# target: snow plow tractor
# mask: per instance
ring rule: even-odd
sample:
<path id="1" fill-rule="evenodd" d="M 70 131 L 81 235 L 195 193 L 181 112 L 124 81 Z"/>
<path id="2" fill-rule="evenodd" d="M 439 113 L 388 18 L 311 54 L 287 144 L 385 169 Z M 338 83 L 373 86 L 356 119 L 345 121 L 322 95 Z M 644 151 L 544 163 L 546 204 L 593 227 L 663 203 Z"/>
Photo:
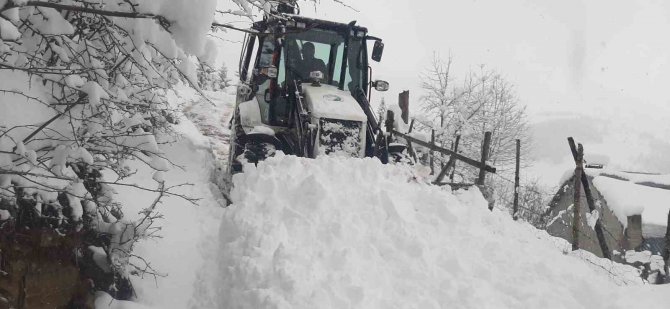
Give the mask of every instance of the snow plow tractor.
<path id="1" fill-rule="evenodd" d="M 239 67 L 239 79 L 235 112 L 231 120 L 231 139 L 229 157 L 229 174 L 241 172 L 243 162 L 257 163 L 279 151 L 286 154 L 312 158 L 324 155 L 332 155 L 352 157 L 378 157 L 384 164 L 406 149 L 394 142 L 391 147 L 372 111 L 368 99 L 373 88 L 379 91 L 388 91 L 388 83 L 384 81 L 371 81 L 372 70 L 368 63 L 368 41 L 372 46 L 371 59 L 377 62 L 381 61 L 384 45 L 381 39 L 368 35 L 367 29 L 352 22 L 345 24 L 308 18 L 298 15 L 299 9 L 294 1 L 274 2 L 272 14 L 267 14 L 262 21 L 255 22 L 245 36 Z"/>

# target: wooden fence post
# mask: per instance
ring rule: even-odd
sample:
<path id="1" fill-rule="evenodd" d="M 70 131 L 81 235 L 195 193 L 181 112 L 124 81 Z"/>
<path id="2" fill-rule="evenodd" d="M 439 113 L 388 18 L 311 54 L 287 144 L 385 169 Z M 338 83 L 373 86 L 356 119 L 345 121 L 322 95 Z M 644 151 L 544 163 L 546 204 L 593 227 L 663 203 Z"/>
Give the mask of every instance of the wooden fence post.
<path id="1" fill-rule="evenodd" d="M 450 156 L 450 160 L 449 159 L 448 166 L 450 161 L 451 163 L 451 165 L 450 182 L 452 182 L 453 183 L 455 171 L 455 166 L 457 162 L 452 156 Z M 454 145 L 454 152 L 457 153 L 458 151 L 459 143 L 461 136 L 457 134 L 456 139 Z"/>
<path id="2" fill-rule="evenodd" d="M 410 155 L 414 160 L 414 162 L 417 162 L 417 157 L 415 152 L 414 151 L 411 141 L 407 141 L 408 147 L 407 149 Z M 413 117 L 412 119 L 407 133 L 410 134 L 413 130 L 415 120 Z"/>
<path id="3" fill-rule="evenodd" d="M 393 132 L 395 119 L 394 118 L 394 112 L 390 110 L 387 110 L 387 116 L 385 121 L 386 133 L 390 135 L 388 136 L 392 136 Z"/>
<path id="4" fill-rule="evenodd" d="M 667 228 L 666 226 L 665 244 L 664 249 L 662 253 L 662 257 L 664 261 L 665 281 L 666 283 L 670 283 L 670 211 L 668 214 Z"/>
<path id="5" fill-rule="evenodd" d="M 434 167 L 434 156 L 435 154 L 431 149 L 430 154 L 430 168 L 431 170 L 430 175 L 434 175 L 435 172 Z M 431 131 L 431 144 L 435 145 L 435 131 L 433 128 Z"/>
<path id="6" fill-rule="evenodd" d="M 574 175 L 574 184 L 573 207 L 573 218 L 572 241 L 572 250 L 579 250 L 579 226 L 581 219 L 580 212 L 581 186 L 581 177 L 583 172 L 582 168 L 583 160 L 583 148 L 582 144 L 578 144 L 577 155 L 575 162 L 576 166 Z"/>
<path id="7" fill-rule="evenodd" d="M 394 130 L 393 133 L 396 136 L 407 140 L 436 152 L 440 153 L 444 155 L 449 155 L 454 157 L 454 158 L 477 168 L 483 168 L 485 172 L 496 173 L 497 169 L 494 167 L 487 165 L 481 163 L 481 161 L 469 158 L 461 154 L 455 152 L 451 150 L 445 149 L 422 140 Z"/>
<path id="8" fill-rule="evenodd" d="M 482 167 L 486 165 L 486 161 L 488 160 L 488 155 L 490 146 L 491 138 L 491 132 L 485 132 L 484 142 L 483 144 L 481 156 L 481 163 Z M 484 168 L 480 168 L 479 175 L 478 179 L 476 184 L 482 186 L 483 186 L 485 182 L 486 172 Z"/>
<path id="9" fill-rule="evenodd" d="M 606 242 L 605 234 L 603 230 L 602 221 L 599 216 L 594 227 L 594 228 L 598 242 L 604 257 L 611 260 L 612 258 L 611 253 Z M 595 204 L 586 173 L 583 172 L 581 175 L 581 183 L 583 188 L 589 210 L 592 213 L 597 210 Z M 577 160 L 577 153 L 578 151 L 573 138 L 569 136 L 568 140 L 571 150 L 574 159 Z M 582 146 L 582 160 L 583 158 L 583 151 L 584 151 Z"/>
<path id="10" fill-rule="evenodd" d="M 453 182 L 453 178 L 456 160 L 455 160 L 454 156 L 450 156 L 450 158 L 445 166 L 442 167 L 441 171 L 433 183 L 436 184 L 440 184 L 446 175 L 451 171 L 451 175 L 450 179 L 452 184 Z M 460 137 L 460 135 L 458 135 L 454 143 L 453 152 L 457 154 Z"/>
<path id="11" fill-rule="evenodd" d="M 516 157 L 515 176 L 514 193 L 513 216 L 513 220 L 518 220 L 519 197 L 519 188 L 520 160 L 520 154 L 521 144 L 520 139 L 516 139 Z"/>

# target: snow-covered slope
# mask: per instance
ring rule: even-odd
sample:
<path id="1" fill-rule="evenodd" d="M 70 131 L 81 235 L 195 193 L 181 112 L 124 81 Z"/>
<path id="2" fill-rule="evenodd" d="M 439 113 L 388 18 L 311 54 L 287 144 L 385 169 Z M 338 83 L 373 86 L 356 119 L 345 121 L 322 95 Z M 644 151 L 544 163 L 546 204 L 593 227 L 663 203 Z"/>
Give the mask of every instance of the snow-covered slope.
<path id="1" fill-rule="evenodd" d="M 212 268 L 211 263 L 216 260 L 219 234 L 218 230 L 225 202 L 215 182 L 220 175 L 218 157 L 225 157 L 222 143 L 227 141 L 227 129 L 225 125 L 234 97 L 223 93 L 212 93 L 210 102 L 201 98 L 193 90 L 186 87 L 178 87 L 176 95 L 170 96 L 171 104 L 182 106 L 185 111 L 174 131 L 180 135 L 175 141 L 161 145 L 167 159 L 176 165 L 163 176 L 167 186 L 187 184 L 174 190 L 177 194 L 199 199 L 196 206 L 179 197 L 167 197 L 157 208 L 162 217 L 156 224 L 162 229 L 155 234 L 161 238 L 139 242 L 134 253 L 147 261 L 158 273 L 157 277 L 146 275 L 142 278 L 133 277 L 133 284 L 137 294 L 137 302 L 127 302 L 114 300 L 104 293 L 97 295 L 97 308 L 176 308 L 216 308 L 204 302 L 210 297 L 205 295 L 208 274 Z M 118 199 L 125 205 L 126 216 L 140 216 L 139 212 L 156 197 L 156 193 L 140 191 L 130 187 L 119 189 Z M 139 171 L 127 182 L 152 187 L 155 183 L 149 172 L 142 170 L 142 164 L 130 164 Z"/>
<path id="2" fill-rule="evenodd" d="M 523 223 L 512 221 L 506 213 L 488 211 L 484 200 L 476 188 L 452 194 L 437 187 L 420 183 L 408 169 L 396 166 L 385 166 L 373 159 L 320 158 L 313 160 L 280 155 L 257 166 L 245 166 L 245 173 L 234 176 L 233 205 L 225 209 L 220 231 L 219 272 L 215 282 L 218 308 L 618 308 L 651 306 L 670 302 L 670 286 L 617 286 L 612 275 L 629 276 L 627 283 L 634 283 L 635 269 L 599 261 L 589 263 L 582 258 L 587 253 L 566 254 L 569 250 L 567 244 Z"/>
<path id="3" fill-rule="evenodd" d="M 486 203 L 476 189 L 453 193 L 423 183 L 422 176 L 405 167 L 383 165 L 373 159 L 320 158 L 313 160 L 280 155 L 258 165 L 245 167 L 245 173 L 234 176 L 233 204 L 225 209 L 220 207 L 220 196 L 212 182 L 225 155 L 226 138 L 225 115 L 229 112 L 233 96 L 219 93 L 212 102 L 200 101 L 186 103 L 187 116 L 176 129 L 184 135 L 176 144 L 162 146 L 168 158 L 184 168 L 165 173 L 167 184 L 187 182 L 195 185 L 181 192 L 201 199 L 197 207 L 178 199 L 168 199 L 159 209 L 163 215 L 161 239 L 140 243 L 136 251 L 167 277 L 138 279 L 134 281 L 140 304 L 116 301 L 99 294 L 97 308 L 580 308 L 632 308 L 658 306 L 670 302 L 670 287 L 642 285 L 635 269 L 596 258 L 585 251 L 570 252 L 569 244 L 521 222 L 513 222 L 507 213 L 487 211 Z M 143 206 L 152 195 L 125 194 L 127 200 Z M 188 101 L 191 95 L 181 91 L 183 98 L 174 101 Z M 154 181 L 148 178 L 135 180 L 141 184 Z"/>

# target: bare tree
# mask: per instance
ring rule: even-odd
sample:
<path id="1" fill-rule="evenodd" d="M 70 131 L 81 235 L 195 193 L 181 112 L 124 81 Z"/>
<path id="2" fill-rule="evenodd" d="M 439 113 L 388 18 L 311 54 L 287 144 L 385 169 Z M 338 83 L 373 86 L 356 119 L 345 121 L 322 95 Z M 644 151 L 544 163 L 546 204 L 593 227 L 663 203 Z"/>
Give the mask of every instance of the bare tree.
<path id="1" fill-rule="evenodd" d="M 93 247 L 102 251 L 114 278 L 115 291 L 108 283 L 95 285 L 122 298 L 131 297 L 132 291 L 119 291 L 131 275 L 159 275 L 148 262 L 133 253 L 134 244 L 141 239 L 157 236 L 158 205 L 165 196 L 177 196 L 195 204 L 196 199 L 175 193 L 173 189 L 184 184 L 166 185 L 161 174 L 174 166 L 157 145 L 174 137 L 171 125 L 175 118 L 175 111 L 167 101 L 167 92 L 180 78 L 193 84 L 196 71 L 190 69 L 191 57 L 171 31 L 176 21 L 157 15 L 139 12 L 136 1 L 120 2 L 112 6 L 108 3 L 73 0 L 66 3 L 39 1 L 3 1 L 0 10 L 0 19 L 3 34 L 0 43 L 0 75 L 4 80 L 17 79 L 18 83 L 0 83 L 0 101 L 10 104 L 2 114 L 17 116 L 13 119 L 0 117 L 0 182 L 0 228 L 3 233 L 21 233 L 32 230 L 47 229 L 62 235 L 82 235 L 80 249 L 84 252 Z M 131 188 L 156 195 L 155 201 L 144 208 L 139 219 L 129 219 L 115 198 L 116 187 Z M 126 181 L 136 172 L 127 166 L 129 159 L 144 164 L 156 181 L 155 186 L 140 186 Z"/>
<path id="2" fill-rule="evenodd" d="M 484 133 L 488 131 L 493 132 L 488 156 L 489 162 L 497 168 L 499 178 L 491 177 L 492 186 L 500 189 L 497 195 L 500 203 L 506 206 L 511 201 L 512 191 L 504 189 L 508 178 L 512 178 L 515 164 L 515 139 L 521 139 L 524 150 L 531 148 L 525 107 L 520 102 L 512 84 L 499 73 L 482 65 L 476 70 L 470 70 L 461 81 L 457 82 L 452 70 L 453 57 L 449 56 L 446 61 L 435 55 L 430 66 L 421 76 L 424 93 L 422 97 L 424 115 L 432 120 L 436 129 L 436 138 L 438 143 L 448 148 L 457 135 L 461 136 L 459 151 L 469 157 L 478 158 L 480 155 Z M 458 173 L 465 179 L 474 179 L 478 170 L 463 165 Z M 522 166 L 529 164 L 528 156 L 522 156 Z"/>

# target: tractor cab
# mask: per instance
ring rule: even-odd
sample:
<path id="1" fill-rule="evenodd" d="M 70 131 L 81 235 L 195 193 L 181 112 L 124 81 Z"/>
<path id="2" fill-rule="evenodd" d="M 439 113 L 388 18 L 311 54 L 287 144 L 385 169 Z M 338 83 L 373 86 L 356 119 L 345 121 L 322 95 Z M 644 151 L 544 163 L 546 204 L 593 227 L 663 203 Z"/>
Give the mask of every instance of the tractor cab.
<path id="1" fill-rule="evenodd" d="M 235 141 L 231 143 L 231 164 L 235 165 L 242 154 L 248 161 L 257 162 L 276 150 L 300 156 L 313 157 L 320 155 L 343 155 L 353 157 L 374 156 L 379 150 L 380 127 L 370 108 L 368 100 L 372 88 L 382 91 L 388 90 L 388 83 L 381 81 L 370 82 L 372 71 L 368 63 L 368 43 L 373 41 L 372 60 L 381 61 L 384 45 L 379 38 L 369 36 L 366 28 L 358 26 L 353 22 L 346 24 L 308 18 L 296 15 L 295 7 L 281 2 L 273 14 L 269 14 L 261 21 L 254 23 L 245 38 L 239 65 L 240 78 L 235 116 L 232 120 Z"/>

